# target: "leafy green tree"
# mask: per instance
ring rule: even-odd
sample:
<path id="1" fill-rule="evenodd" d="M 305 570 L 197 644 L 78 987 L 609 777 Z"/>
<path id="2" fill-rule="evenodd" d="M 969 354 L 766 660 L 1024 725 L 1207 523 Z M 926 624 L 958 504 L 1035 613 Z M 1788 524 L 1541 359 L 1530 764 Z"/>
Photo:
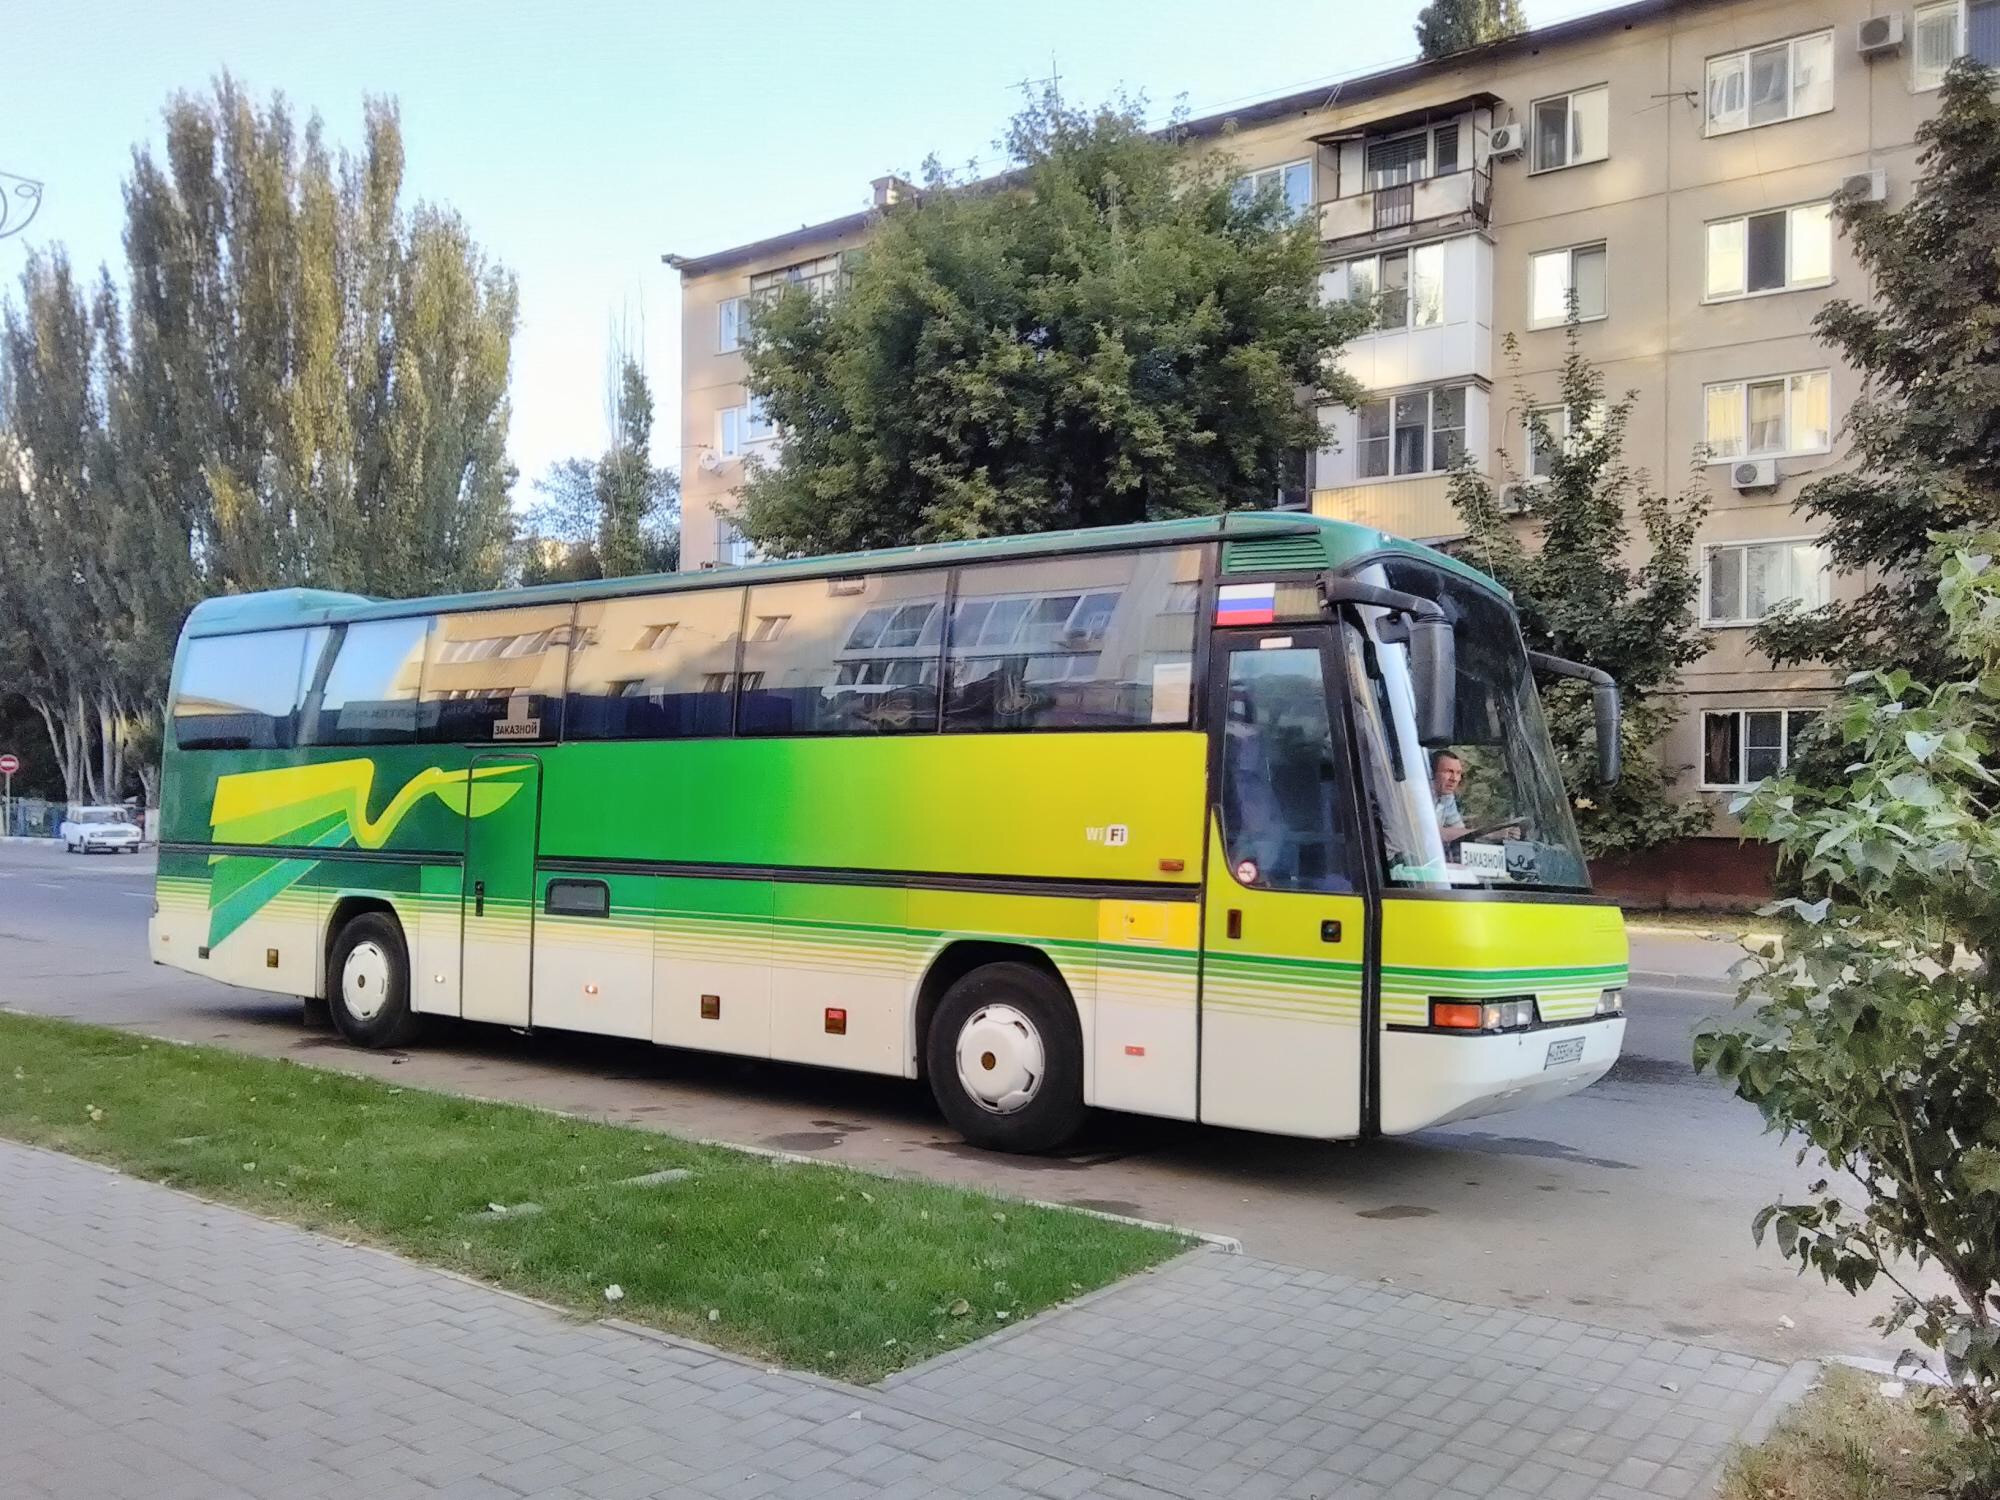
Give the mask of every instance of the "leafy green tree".
<path id="1" fill-rule="evenodd" d="M 178 511 L 198 563 L 197 590 L 209 592 L 306 584 L 398 595 L 478 587 L 499 581 L 510 540 L 507 379 L 518 304 L 512 276 L 488 263 L 457 216 L 431 204 L 399 209 L 404 150 L 393 104 L 368 101 L 361 153 L 331 152 L 316 117 L 300 131 L 281 96 L 261 108 L 227 75 L 205 96 L 177 95 L 166 109 L 164 163 L 138 148 L 126 194 L 130 302 L 127 338 L 134 470 Z"/>
<path id="2" fill-rule="evenodd" d="M 300 133 L 281 97 L 260 108 L 226 75 L 207 97 L 176 96 L 165 111 L 164 160 L 138 148 L 125 192 L 127 293 L 123 303 L 108 271 L 87 291 L 59 249 L 30 261 L 0 339 L 0 689 L 24 698 L 44 722 L 70 797 L 119 795 L 133 758 L 149 792 L 172 647 L 187 610 L 206 594 L 298 584 L 404 596 L 496 584 L 511 557 L 506 385 L 517 304 L 511 276 L 488 263 L 457 216 L 431 205 L 399 210 L 403 150 L 394 106 L 369 102 L 361 153 L 331 153 L 315 118 Z"/>
<path id="3" fill-rule="evenodd" d="M 1415 27 L 1421 57 L 1428 61 L 1524 32 L 1528 28 L 1520 0 L 1432 0 L 1419 11 Z"/>
<path id="4" fill-rule="evenodd" d="M 1560 380 L 1560 426 L 1518 383 L 1515 399 L 1546 462 L 1546 475 L 1530 486 L 1533 546 L 1506 513 L 1493 483 L 1466 459 L 1451 473 L 1450 496 L 1468 532 L 1460 551 L 1513 592 L 1529 646 L 1603 669 L 1618 681 L 1623 702 L 1623 776 L 1613 789 L 1594 788 L 1594 720 L 1587 694 L 1574 683 L 1552 684 L 1546 696 L 1550 725 L 1573 796 L 1580 836 L 1590 856 L 1643 850 L 1706 830 L 1706 809 L 1671 796 L 1675 772 L 1660 756 L 1660 745 L 1678 715 L 1673 696 L 1680 672 L 1706 649 L 1693 618 L 1699 583 L 1693 560 L 1694 537 L 1709 505 L 1698 464 L 1681 496 L 1669 497 L 1623 460 L 1623 447 L 1637 393 L 1607 402 L 1603 377 L 1580 352 L 1573 320 Z M 1636 516 L 1643 538 L 1643 558 L 1633 561 L 1629 517 Z M 1519 349 L 1510 334 L 1505 347 L 1518 372 Z M 1503 477 L 1512 486 L 1524 478 L 1510 466 Z"/>
<path id="5" fill-rule="evenodd" d="M 2000 531 L 1942 536 L 1927 578 L 1944 626 L 1937 651 L 1951 669 L 1931 687 L 1899 667 L 1858 674 L 1824 721 L 1847 765 L 1838 783 L 1804 782 L 1789 774 L 1763 783 L 1739 803 L 1746 828 L 1775 846 L 1782 865 L 1810 884 L 1839 893 L 1812 903 L 1793 898 L 1767 910 L 1793 917 L 1782 953 L 1750 960 L 1736 1016 L 1710 1023 L 1697 1036 L 1695 1058 L 1761 1110 L 1768 1124 L 1859 1184 L 1859 1198 L 1823 1179 L 1801 1201 L 1772 1203 L 1755 1218 L 1756 1235 L 1773 1234 L 1781 1253 L 1855 1293 L 1884 1278 L 1901 1294 L 1879 1324 L 1887 1335 L 1906 1328 L 1941 1358 L 1973 1443 L 1959 1496 L 2000 1495 L 2000 977 L 1991 951 L 2000 918 L 2000 779 L 1990 770 L 2000 731 Z M 1941 1270 L 1949 1291 L 1936 1295 L 1909 1283 L 1910 1267 Z"/>
<path id="6" fill-rule="evenodd" d="M 522 542 L 521 582 L 529 584 L 673 571 L 679 566 L 679 480 L 674 470 L 651 464 L 650 447 L 653 408 L 649 384 L 636 359 L 619 351 L 609 398 L 612 440 L 605 454 L 596 461 L 573 458 L 555 462 L 535 487 L 541 498 L 525 512 Z"/>
<path id="7" fill-rule="evenodd" d="M 743 531 L 766 552 L 783 555 L 1204 514 L 1269 502 L 1289 470 L 1290 454 L 1321 444 L 1310 401 L 1357 397 L 1330 359 L 1366 313 L 1319 300 L 1316 226 L 1289 213 L 1276 194 L 1242 196 L 1226 157 L 1146 129 L 1133 103 L 1076 111 L 1048 92 L 1014 119 L 1004 144 L 1017 167 L 999 182 L 957 186 L 932 164 L 923 193 L 883 214 L 840 296 L 820 298 L 797 288 L 759 310 L 750 333 L 748 384 L 785 435 L 777 462 L 752 468 L 743 492 Z"/>
<path id="8" fill-rule="evenodd" d="M 1845 421 L 1854 466 L 1828 474 L 1804 488 L 1799 507 L 1816 522 L 1838 568 L 1873 579 L 1858 599 L 1811 610 L 1785 609 L 1767 621 L 1757 634 L 1758 645 L 1778 663 L 1826 663 L 1858 670 L 1901 666 L 1934 681 L 1948 668 L 1935 572 L 1925 565 L 1935 532 L 2000 525 L 2000 243 L 2000 104 L 1994 71 L 1963 59 L 1953 65 L 1940 92 L 1938 113 L 1918 128 L 1920 174 L 1904 207 L 1845 200 L 1835 210 L 1875 295 L 1867 304 L 1836 298 L 1815 318 L 1816 330 L 1867 382 Z"/>
<path id="9" fill-rule="evenodd" d="M 30 255 L 22 274 L 22 303 L 7 305 L 0 333 L 5 461 L 0 463 L 0 688 L 24 698 L 44 723 L 68 799 L 102 801 L 123 789 L 121 722 L 130 696 L 117 594 L 108 573 L 125 541 L 106 403 L 107 321 L 116 319 L 102 297 L 95 306 L 59 249 Z"/>

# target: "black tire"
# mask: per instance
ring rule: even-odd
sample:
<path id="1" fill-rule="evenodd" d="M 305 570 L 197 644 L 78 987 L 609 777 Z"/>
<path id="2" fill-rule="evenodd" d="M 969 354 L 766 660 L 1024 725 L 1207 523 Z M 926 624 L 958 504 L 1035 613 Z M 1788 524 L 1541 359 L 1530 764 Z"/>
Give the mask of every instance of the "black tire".
<path id="1" fill-rule="evenodd" d="M 925 1041 L 926 1069 L 936 1101 L 948 1121 L 971 1143 L 984 1148 L 1017 1153 L 1046 1152 L 1072 1139 L 1085 1119 L 1082 1045 L 1072 998 L 1060 981 L 1037 967 L 1021 962 L 998 962 L 979 967 L 954 983 L 932 1017 Z M 1015 1020 L 995 1021 L 1003 1006 L 1031 1028 L 1043 1065 L 1027 1100 L 1004 1110 L 977 1098 L 960 1077 L 959 1040 L 970 1024 L 1002 1026 L 1002 1032 L 1022 1030 Z M 983 1051 L 972 1066 L 1007 1069 L 991 1051 Z"/>
<path id="2" fill-rule="evenodd" d="M 421 1018 L 411 1009 L 407 948 L 400 924 L 391 914 L 369 910 L 349 920 L 338 933 L 329 954 L 325 985 L 327 1005 L 337 1031 L 351 1044 L 371 1048 L 403 1047 L 416 1038 Z M 356 960 L 355 973 L 349 974 L 350 958 Z M 369 998 L 377 995 L 381 998 L 370 1009 Z M 351 1002 L 346 990 L 354 990 Z"/>

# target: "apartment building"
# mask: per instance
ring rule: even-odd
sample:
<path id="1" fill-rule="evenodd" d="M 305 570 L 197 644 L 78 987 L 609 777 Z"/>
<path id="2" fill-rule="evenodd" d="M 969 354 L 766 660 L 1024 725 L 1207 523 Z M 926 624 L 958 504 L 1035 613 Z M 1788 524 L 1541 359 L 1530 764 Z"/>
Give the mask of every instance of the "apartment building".
<path id="1" fill-rule="evenodd" d="M 1437 62 L 1406 65 L 1192 122 L 1189 134 L 1231 152 L 1253 186 L 1274 182 L 1299 213 L 1317 216 L 1326 296 L 1364 298 L 1377 308 L 1376 326 L 1342 352 L 1370 399 L 1319 413 L 1328 444 L 1309 463 L 1311 509 L 1440 543 L 1460 535 L 1444 472 L 1466 450 L 1493 475 L 1520 477 L 1509 497 L 1530 521 L 1541 455 L 1530 450 L 1526 409 L 1555 402 L 1572 296 L 1583 350 L 1614 392 L 1636 391 L 1626 459 L 1677 490 L 1701 454 L 1714 505 L 1700 539 L 1707 654 L 1685 674 L 1686 711 L 1664 752 L 1689 789 L 1712 801 L 1717 835 L 1730 835 L 1729 793 L 1783 766 L 1799 729 L 1833 690 L 1826 673 L 1776 670 L 1748 644 L 1751 626 L 1781 600 L 1839 597 L 1863 581 L 1835 576 L 1795 501 L 1802 485 L 1843 458 L 1839 427 L 1857 378 L 1811 336 L 1811 319 L 1829 297 L 1866 298 L 1868 281 L 1831 223 L 1830 202 L 1843 192 L 1902 199 L 1917 169 L 1914 137 L 1951 59 L 1962 52 L 2000 63 L 2000 0 L 1894 5 L 1885 0 L 1641 0 Z M 739 560 L 744 546 L 723 518 L 746 456 L 778 437 L 742 390 L 741 317 L 765 289 L 792 280 L 835 293 L 842 259 L 907 185 L 881 178 L 872 209 L 753 244 L 671 262 L 683 276 L 684 567 Z M 1707 880 L 1730 884 L 1715 872 L 1734 840 L 1708 850 Z M 1502 353 L 1507 334 L 1518 342 L 1518 367 Z"/>

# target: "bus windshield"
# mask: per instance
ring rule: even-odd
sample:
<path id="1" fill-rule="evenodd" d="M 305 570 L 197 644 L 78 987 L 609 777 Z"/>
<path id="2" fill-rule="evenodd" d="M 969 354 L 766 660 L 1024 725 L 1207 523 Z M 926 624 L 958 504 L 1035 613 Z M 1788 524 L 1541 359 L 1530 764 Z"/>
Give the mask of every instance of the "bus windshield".
<path id="1" fill-rule="evenodd" d="M 1504 602 L 1476 585 L 1415 561 L 1389 560 L 1365 570 L 1363 580 L 1437 600 L 1454 626 L 1456 642 L 1456 728 L 1450 745 L 1426 748 L 1418 742 L 1407 649 L 1381 609 L 1362 609 L 1368 633 L 1348 632 L 1346 649 L 1369 795 L 1383 834 L 1386 879 L 1391 888 L 1588 890 L 1587 869 L 1517 623 Z"/>

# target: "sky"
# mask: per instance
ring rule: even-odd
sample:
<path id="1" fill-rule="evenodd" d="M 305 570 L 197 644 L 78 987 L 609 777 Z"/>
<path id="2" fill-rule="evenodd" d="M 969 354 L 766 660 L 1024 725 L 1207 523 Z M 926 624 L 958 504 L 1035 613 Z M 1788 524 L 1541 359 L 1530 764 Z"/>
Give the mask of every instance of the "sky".
<path id="1" fill-rule="evenodd" d="M 135 142 L 158 142 L 161 105 L 227 69 L 259 94 L 282 90 L 298 115 L 321 114 L 332 142 L 357 144 L 364 95 L 392 95 L 400 104 L 407 161 L 404 202 L 443 201 L 462 213 L 479 245 L 518 276 L 522 317 L 513 350 L 510 456 L 521 473 L 517 502 L 552 461 L 603 450 L 607 353 L 615 327 L 642 345 L 657 404 L 655 461 L 678 467 L 679 283 L 661 253 L 701 254 L 866 207 L 870 179 L 891 171 L 914 177 L 926 155 L 988 171 L 1004 165 L 994 146 L 1027 81 L 1058 75 L 1064 97 L 1093 103 L 1121 90 L 1142 94 L 1161 119 L 1180 101 L 1197 115 L 1316 85 L 1411 57 L 1417 0 L 768 0 L 753 5 L 577 0 L 564 4 L 455 0 L 349 0 L 335 6 L 264 0 L 13 0 L 0 23 L 6 82 L 0 94 L 0 170 L 44 182 L 40 213 L 23 233 L 0 242 L 0 292 L 14 293 L 27 247 L 62 241 L 80 267 L 109 261 L 122 281 L 122 190 Z M 1607 0 L 1527 0 L 1536 26 L 1601 7 Z"/>

